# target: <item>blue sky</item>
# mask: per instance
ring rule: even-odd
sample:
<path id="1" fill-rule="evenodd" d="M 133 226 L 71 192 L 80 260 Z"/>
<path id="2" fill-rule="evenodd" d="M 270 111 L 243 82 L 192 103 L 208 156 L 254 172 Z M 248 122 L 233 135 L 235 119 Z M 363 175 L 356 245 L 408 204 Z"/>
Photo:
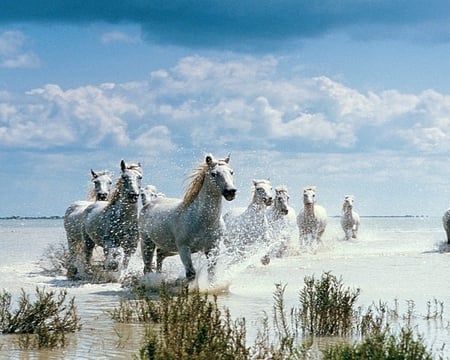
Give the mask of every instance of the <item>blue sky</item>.
<path id="1" fill-rule="evenodd" d="M 291 194 L 291 205 L 298 210 L 301 206 L 301 191 L 304 186 L 317 185 L 317 202 L 326 207 L 330 216 L 339 214 L 344 194 L 355 194 L 357 211 L 362 215 L 389 215 L 420 214 L 440 216 L 450 204 L 450 169 L 448 162 L 450 143 L 450 9 L 446 1 L 270 1 L 266 0 L 228 1 L 33 1 L 3 0 L 0 6 L 0 216 L 39 216 L 62 215 L 70 202 L 86 198 L 91 170 L 110 169 L 117 177 L 121 159 L 142 164 L 144 171 L 143 184 L 153 184 L 169 196 L 181 196 L 189 173 L 207 152 L 221 158 L 230 153 L 239 197 L 227 206 L 244 206 L 249 202 L 252 178 L 271 178 L 273 185 L 286 184 Z"/>

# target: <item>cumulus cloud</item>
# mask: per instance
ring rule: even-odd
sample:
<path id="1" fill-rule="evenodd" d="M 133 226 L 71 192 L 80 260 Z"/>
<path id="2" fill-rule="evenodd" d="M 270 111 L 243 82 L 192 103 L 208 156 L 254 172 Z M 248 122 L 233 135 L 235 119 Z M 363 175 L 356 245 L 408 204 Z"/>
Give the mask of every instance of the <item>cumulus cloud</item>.
<path id="1" fill-rule="evenodd" d="M 39 64 L 39 60 L 36 54 L 31 51 L 26 49 L 26 39 L 23 33 L 18 31 L 6 31 L 0 34 L 0 68 L 24 68 L 37 67 Z"/>
<path id="2" fill-rule="evenodd" d="M 429 90 L 416 94 L 406 94 L 393 90 L 363 92 L 327 77 L 307 78 L 296 77 L 286 78 L 280 75 L 275 58 L 238 57 L 221 61 L 203 57 L 186 57 L 172 68 L 161 69 L 151 74 L 149 80 L 120 84 L 112 83 L 68 89 L 52 84 L 31 90 L 22 96 L 2 93 L 0 97 L 0 143 L 5 147 L 51 148 L 55 147 L 104 148 L 117 149 L 138 148 L 149 153 L 173 151 L 177 147 L 207 148 L 211 143 L 230 148 L 280 149 L 294 151 L 309 151 L 305 144 L 326 145 L 335 151 L 366 151 L 376 148 L 415 151 L 442 152 L 450 150 L 450 116 L 450 96 Z"/>
<path id="3" fill-rule="evenodd" d="M 286 41 L 320 36 L 335 30 L 348 33 L 352 36 L 372 38 L 399 36 L 413 38 L 426 38 L 428 34 L 440 34 L 441 41 L 447 41 L 450 30 L 447 23 L 449 12 L 448 3 L 443 0 L 432 0 L 428 1 L 412 0 L 407 3 L 395 1 L 365 1 L 351 0 L 339 1 L 327 0 L 321 1 L 271 0 L 226 1 L 204 0 L 196 1 L 132 0 L 124 2 L 116 2 L 112 7 L 110 1 L 102 0 L 92 1 L 88 3 L 63 0 L 56 2 L 49 0 L 39 1 L 27 0 L 21 1 L 3 0 L 2 5 L 9 10 L 0 12 L 0 23 L 24 21 L 51 23 L 72 23 L 81 24 L 98 22 L 138 24 L 141 28 L 144 38 L 157 42 L 183 45 L 222 48 L 226 47 L 243 50 L 250 49 L 273 48 Z"/>

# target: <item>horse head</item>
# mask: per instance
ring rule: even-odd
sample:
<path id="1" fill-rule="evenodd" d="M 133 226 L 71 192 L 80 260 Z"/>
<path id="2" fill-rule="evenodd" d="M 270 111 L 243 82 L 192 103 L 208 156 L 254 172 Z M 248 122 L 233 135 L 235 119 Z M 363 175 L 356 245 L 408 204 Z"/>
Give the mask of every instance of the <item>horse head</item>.
<path id="1" fill-rule="evenodd" d="M 140 163 L 136 164 L 128 164 L 122 159 L 121 164 L 121 169 L 122 173 L 121 177 L 124 188 L 125 193 L 127 198 L 130 203 L 137 203 L 141 191 L 142 169 Z"/>
<path id="2" fill-rule="evenodd" d="M 345 195 L 343 205 L 343 210 L 352 210 L 354 202 L 354 196 L 352 195 Z"/>
<path id="3" fill-rule="evenodd" d="M 107 171 L 99 172 L 95 172 L 95 171 L 91 169 L 92 181 L 94 185 L 94 189 L 96 196 L 96 200 L 99 201 L 105 201 L 107 200 L 111 190 L 112 180 Z"/>
<path id="4" fill-rule="evenodd" d="M 140 194 L 143 207 L 144 206 L 149 203 L 158 198 L 158 197 L 162 197 L 166 196 L 162 193 L 157 191 L 157 190 L 156 186 L 152 185 L 148 185 L 143 188 L 142 187 Z"/>
<path id="5" fill-rule="evenodd" d="M 277 211 L 284 215 L 287 215 L 289 211 L 289 195 L 286 188 L 284 187 L 276 187 L 275 189 L 275 193 L 274 206 Z"/>
<path id="6" fill-rule="evenodd" d="M 310 205 L 315 203 L 316 189 L 316 187 L 314 186 L 308 186 L 310 187 L 305 187 L 303 190 L 303 203 L 306 205 Z"/>
<path id="7" fill-rule="evenodd" d="M 271 206 L 273 201 L 273 189 L 271 183 L 269 179 L 265 179 L 261 180 L 253 180 L 253 191 L 254 195 L 253 202 L 257 203 L 258 204 L 263 204 L 266 206 Z"/>
<path id="8" fill-rule="evenodd" d="M 233 175 L 234 173 L 232 169 L 229 165 L 230 156 L 228 155 L 226 159 L 222 160 L 218 160 L 214 159 L 212 155 L 207 155 L 205 161 L 208 167 L 208 174 L 212 182 L 214 183 L 221 194 L 227 201 L 231 201 L 235 198 L 237 189 L 234 184 Z"/>

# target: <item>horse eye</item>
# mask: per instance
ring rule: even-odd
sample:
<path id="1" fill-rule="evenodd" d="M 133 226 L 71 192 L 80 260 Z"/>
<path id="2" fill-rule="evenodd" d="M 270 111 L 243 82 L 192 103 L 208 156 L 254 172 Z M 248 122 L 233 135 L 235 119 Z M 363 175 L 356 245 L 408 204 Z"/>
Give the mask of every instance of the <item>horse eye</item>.
<path id="1" fill-rule="evenodd" d="M 211 176 L 214 177 L 217 175 L 215 172 L 211 172 Z"/>

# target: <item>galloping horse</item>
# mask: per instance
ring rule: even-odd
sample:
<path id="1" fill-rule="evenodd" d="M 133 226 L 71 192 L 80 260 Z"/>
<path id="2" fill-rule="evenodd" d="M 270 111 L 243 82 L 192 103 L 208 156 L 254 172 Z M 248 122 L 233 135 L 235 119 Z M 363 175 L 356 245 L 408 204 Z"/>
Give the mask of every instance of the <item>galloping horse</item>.
<path id="1" fill-rule="evenodd" d="M 224 215 L 224 220 L 231 245 L 236 246 L 240 248 L 257 243 L 265 243 L 269 240 L 268 236 L 269 227 L 266 214 L 267 208 L 271 206 L 273 201 L 273 189 L 270 180 L 266 179 L 253 180 L 252 187 L 252 199 L 247 208 L 236 208 L 231 210 Z"/>
<path id="2" fill-rule="evenodd" d="M 165 197 L 165 194 L 158 192 L 156 186 L 152 185 L 148 185 L 142 188 L 141 189 L 141 193 L 140 193 L 142 205 L 144 206 L 148 203 L 159 197 Z"/>
<path id="3" fill-rule="evenodd" d="M 83 213 L 82 229 L 82 233 L 86 265 L 89 269 L 93 249 L 97 244 L 103 248 L 105 256 L 105 269 L 115 271 L 119 268 L 117 257 L 123 255 L 123 266 L 126 267 L 132 252 L 136 249 L 139 237 L 138 228 L 138 201 L 140 190 L 142 175 L 142 169 L 140 164 L 126 164 L 123 159 L 120 165 L 122 174 L 116 183 L 115 188 L 108 201 L 104 201 L 96 202 L 88 206 Z"/>
<path id="4" fill-rule="evenodd" d="M 446 233 L 447 239 L 447 244 L 450 245 L 450 209 L 447 209 L 442 218 L 443 226 Z"/>
<path id="5" fill-rule="evenodd" d="M 84 210 L 95 201 L 106 201 L 110 193 L 112 181 L 108 171 L 95 172 L 95 171 L 91 169 L 91 182 L 94 184 L 88 194 L 88 201 L 78 201 L 71 204 L 66 210 L 64 218 L 64 226 L 68 242 L 69 258 L 69 266 L 67 274 L 68 278 L 72 279 L 76 278 L 77 266 L 74 264 L 78 261 L 77 257 L 82 251 L 78 249 L 82 243 L 81 236 L 82 238 L 81 225 Z"/>
<path id="6" fill-rule="evenodd" d="M 341 217 L 340 222 L 345 235 L 345 240 L 350 240 L 350 238 L 357 238 L 358 231 L 360 223 L 360 219 L 359 215 L 353 209 L 354 199 L 354 195 L 346 195 L 344 198 Z"/>
<path id="7" fill-rule="evenodd" d="M 269 225 L 272 230 L 273 242 L 275 246 L 271 251 L 271 254 L 279 257 L 286 250 L 287 244 L 292 242 L 294 235 L 297 231 L 296 218 L 296 212 L 289 204 L 290 197 L 286 186 L 277 186 L 275 189 L 275 196 L 273 205 L 268 208 L 267 213 L 267 217 Z"/>
<path id="8" fill-rule="evenodd" d="M 303 188 L 303 207 L 300 211 L 297 217 L 297 223 L 299 230 L 300 245 L 314 245 L 320 242 L 327 224 L 327 214 L 325 209 L 321 206 L 315 204 L 316 188 L 315 186 L 311 186 Z"/>
<path id="9" fill-rule="evenodd" d="M 152 271 L 151 265 L 155 248 L 158 247 L 157 258 L 157 270 L 160 271 L 164 257 L 178 253 L 185 269 L 186 278 L 189 282 L 195 278 L 196 273 L 192 263 L 191 253 L 202 251 L 208 256 L 215 246 L 221 235 L 221 214 L 222 196 L 229 201 L 233 200 L 237 192 L 233 182 L 233 171 L 229 165 L 229 156 L 224 160 L 217 160 L 211 155 L 207 155 L 204 161 L 192 175 L 190 184 L 182 199 L 159 197 L 148 204 L 141 209 L 139 219 L 139 227 L 141 238 L 142 254 L 144 262 L 144 274 Z"/>

